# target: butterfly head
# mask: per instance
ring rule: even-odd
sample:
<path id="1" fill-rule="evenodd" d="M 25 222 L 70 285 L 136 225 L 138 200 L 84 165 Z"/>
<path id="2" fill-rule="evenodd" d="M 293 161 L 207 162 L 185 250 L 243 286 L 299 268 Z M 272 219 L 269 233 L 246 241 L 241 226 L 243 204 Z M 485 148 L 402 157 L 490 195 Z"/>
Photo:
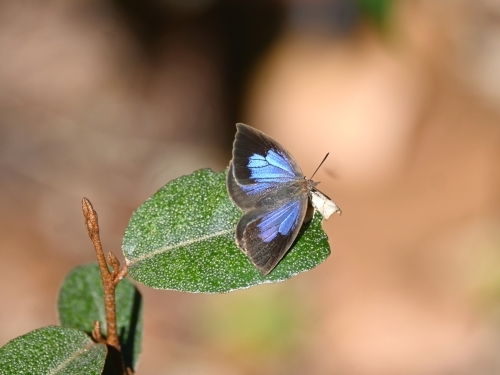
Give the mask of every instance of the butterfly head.
<path id="1" fill-rule="evenodd" d="M 307 182 L 307 187 L 309 191 L 313 190 L 320 182 L 316 182 L 311 179 L 309 179 L 305 178 Z"/>

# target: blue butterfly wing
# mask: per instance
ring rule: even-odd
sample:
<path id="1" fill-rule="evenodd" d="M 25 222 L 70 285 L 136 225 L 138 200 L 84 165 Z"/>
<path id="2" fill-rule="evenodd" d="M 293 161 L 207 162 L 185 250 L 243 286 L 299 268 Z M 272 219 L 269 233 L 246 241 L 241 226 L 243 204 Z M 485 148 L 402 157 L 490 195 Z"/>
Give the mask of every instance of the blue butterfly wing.
<path id="1" fill-rule="evenodd" d="M 228 192 L 232 200 L 237 206 L 243 210 L 247 210 L 252 208 L 256 205 L 258 201 L 262 199 L 263 194 L 252 194 L 248 192 L 248 186 L 253 186 L 257 189 L 259 188 L 258 184 L 251 185 L 247 185 L 247 190 L 245 191 L 243 187 L 238 184 L 235 179 L 234 175 L 232 162 L 230 162 L 229 167 L 227 173 L 226 184 Z M 264 189 L 264 196 L 266 192 L 270 192 L 270 189 Z"/>
<path id="2" fill-rule="evenodd" d="M 287 252 L 297 237 L 305 216 L 308 205 L 308 195 L 304 189 L 305 184 L 289 183 L 279 189 L 270 193 L 256 204 L 255 208 L 245 212 L 238 224 L 236 230 L 236 241 L 238 245 L 247 255 L 263 276 L 267 275 L 277 264 Z"/>
<path id="3" fill-rule="evenodd" d="M 304 178 L 302 171 L 293 157 L 277 142 L 263 133 L 255 129 L 239 122 L 233 146 L 233 157 L 232 161 L 234 177 L 236 181 L 248 195 L 261 194 L 280 185 L 280 184 Z"/>

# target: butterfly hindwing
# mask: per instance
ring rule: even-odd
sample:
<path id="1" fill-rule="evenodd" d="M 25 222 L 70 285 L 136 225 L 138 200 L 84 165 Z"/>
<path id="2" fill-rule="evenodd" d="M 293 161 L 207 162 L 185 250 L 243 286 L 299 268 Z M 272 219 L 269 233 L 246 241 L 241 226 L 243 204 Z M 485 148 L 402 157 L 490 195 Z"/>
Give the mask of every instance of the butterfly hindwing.
<path id="1" fill-rule="evenodd" d="M 236 230 L 236 239 L 237 243 L 243 250 L 254 264 L 264 276 L 268 274 L 284 256 L 296 238 L 301 227 L 307 209 L 308 201 L 307 193 L 302 195 L 297 195 L 292 199 L 287 195 L 283 195 L 282 200 L 276 200 L 271 208 L 264 205 L 260 207 L 245 212 L 238 224 Z"/>

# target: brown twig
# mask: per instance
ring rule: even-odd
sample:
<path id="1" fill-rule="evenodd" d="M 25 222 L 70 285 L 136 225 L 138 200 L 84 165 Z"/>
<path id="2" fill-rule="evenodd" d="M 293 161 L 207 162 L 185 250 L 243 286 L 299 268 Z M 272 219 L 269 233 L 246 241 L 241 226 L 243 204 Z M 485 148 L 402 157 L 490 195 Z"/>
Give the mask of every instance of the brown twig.
<path id="1" fill-rule="evenodd" d="M 87 198 L 83 198 L 82 203 L 83 212 L 85 219 L 85 224 L 90 238 L 94 246 L 100 269 L 103 286 L 106 317 L 107 331 L 107 336 L 105 340 L 102 338 L 100 322 L 95 322 L 92 334 L 95 340 L 99 342 L 103 342 L 112 347 L 121 355 L 121 349 L 118 335 L 116 318 L 115 290 L 118 283 L 127 273 L 129 267 L 120 268 L 120 263 L 114 254 L 108 252 L 108 260 L 113 270 L 109 270 L 100 241 L 98 219 L 97 214 L 94 210 L 91 203 Z M 125 369 L 122 362 L 123 374 L 130 374 L 129 369 Z"/>
<path id="2" fill-rule="evenodd" d="M 106 341 L 102 336 L 101 328 L 100 323 L 99 321 L 95 321 L 94 324 L 94 328 L 92 332 L 92 336 L 96 342 L 106 344 Z"/>

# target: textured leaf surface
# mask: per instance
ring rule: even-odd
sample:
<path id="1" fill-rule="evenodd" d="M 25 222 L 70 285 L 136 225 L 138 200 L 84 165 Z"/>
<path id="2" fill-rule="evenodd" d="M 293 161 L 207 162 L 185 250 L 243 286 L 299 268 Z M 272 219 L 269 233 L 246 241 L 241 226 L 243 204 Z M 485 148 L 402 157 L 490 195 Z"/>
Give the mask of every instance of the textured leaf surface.
<path id="1" fill-rule="evenodd" d="M 136 210 L 131 219 L 123 240 L 123 250 L 129 265 L 129 276 L 151 288 L 168 289 L 190 292 L 219 293 L 244 288 L 264 283 L 282 281 L 314 267 L 326 259 L 330 253 L 327 237 L 321 227 L 322 218 L 316 214 L 311 223 L 304 225 L 298 240 L 285 257 L 269 275 L 262 277 L 243 252 L 236 246 L 234 236 L 236 225 L 243 213 L 229 200 L 225 184 L 226 172 L 215 173 L 208 169 L 203 169 L 172 181 L 166 185 Z"/>
<path id="2" fill-rule="evenodd" d="M 88 335 L 75 329 L 51 326 L 39 329 L 14 339 L 0 349 L 0 374 L 5 375 L 22 375 L 26 374 L 49 375 L 96 375 L 101 374 L 106 356 L 107 350 L 105 345 L 94 343 Z"/>
<path id="3" fill-rule="evenodd" d="M 66 278 L 59 292 L 58 303 L 58 310 L 60 322 L 63 326 L 75 328 L 90 334 L 93 329 L 94 321 L 100 321 L 103 334 L 107 333 L 105 310 L 101 275 L 97 264 L 88 264 L 74 268 Z M 141 350 L 143 316 L 142 311 L 142 297 L 134 284 L 127 279 L 123 279 L 117 286 L 115 295 L 116 301 L 118 331 L 125 363 L 129 367 L 136 368 Z"/>

